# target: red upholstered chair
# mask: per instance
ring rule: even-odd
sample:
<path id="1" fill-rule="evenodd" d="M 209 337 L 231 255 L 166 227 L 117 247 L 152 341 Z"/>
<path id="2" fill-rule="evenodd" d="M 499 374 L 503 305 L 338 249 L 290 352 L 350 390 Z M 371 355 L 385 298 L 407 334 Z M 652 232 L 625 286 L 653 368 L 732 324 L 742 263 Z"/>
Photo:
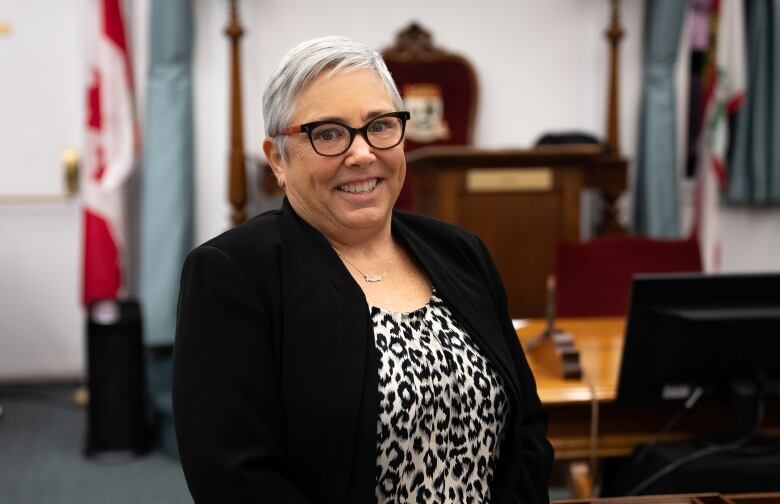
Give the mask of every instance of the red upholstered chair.
<path id="1" fill-rule="evenodd" d="M 627 236 L 610 236 L 589 241 L 572 243 L 562 242 L 557 244 L 555 254 L 556 299 L 556 314 L 562 317 L 593 316 L 621 316 L 627 313 L 632 275 L 636 273 L 693 272 L 702 272 L 699 247 L 696 240 L 660 240 Z"/>
<path id="2" fill-rule="evenodd" d="M 381 52 L 411 115 L 411 119 L 407 125 L 405 147 L 409 151 L 425 146 L 440 145 L 471 145 L 472 133 L 478 93 L 477 81 L 472 65 L 461 56 L 434 47 L 431 34 L 417 24 L 413 23 L 398 34 L 395 45 Z M 396 207 L 411 209 L 413 175 L 407 172 L 407 178 Z"/>

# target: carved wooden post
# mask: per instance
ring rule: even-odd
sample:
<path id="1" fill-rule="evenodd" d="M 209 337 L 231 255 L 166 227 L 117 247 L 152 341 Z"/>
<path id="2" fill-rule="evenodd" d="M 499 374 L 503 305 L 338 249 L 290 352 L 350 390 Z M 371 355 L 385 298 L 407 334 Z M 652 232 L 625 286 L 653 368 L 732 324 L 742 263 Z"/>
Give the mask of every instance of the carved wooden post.
<path id="1" fill-rule="evenodd" d="M 616 153 L 620 151 L 619 138 L 619 105 L 618 101 L 619 95 L 619 45 L 624 32 L 620 24 L 619 0 L 611 0 L 611 22 L 606 32 L 606 35 L 610 45 L 610 73 L 608 107 L 607 140 L 611 151 Z"/>
<path id="2" fill-rule="evenodd" d="M 616 156 L 614 160 L 615 163 L 626 163 L 619 157 L 620 147 L 619 108 L 619 47 L 624 31 L 620 24 L 620 0 L 610 0 L 611 6 L 611 18 L 610 23 L 605 34 L 610 44 L 610 59 L 609 88 L 607 118 L 607 146 L 610 153 Z M 618 188 L 602 188 L 600 195 L 603 203 L 601 221 L 596 230 L 596 236 L 611 234 L 626 234 L 626 229 L 619 223 L 617 201 L 623 190 Z"/>
<path id="3" fill-rule="evenodd" d="M 229 199 L 233 209 L 230 217 L 234 226 L 243 222 L 246 218 L 245 206 L 247 197 L 245 160 L 244 156 L 242 107 L 241 103 L 240 40 L 244 32 L 239 22 L 237 4 L 237 0 L 229 0 L 229 21 L 224 33 L 230 38 L 231 50 L 230 125 L 229 176 Z"/>

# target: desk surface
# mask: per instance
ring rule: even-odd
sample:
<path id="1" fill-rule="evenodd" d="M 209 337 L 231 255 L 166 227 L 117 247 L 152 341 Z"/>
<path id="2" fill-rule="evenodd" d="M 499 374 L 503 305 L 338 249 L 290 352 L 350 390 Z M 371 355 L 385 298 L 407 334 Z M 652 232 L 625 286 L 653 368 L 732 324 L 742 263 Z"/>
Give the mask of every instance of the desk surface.
<path id="1" fill-rule="evenodd" d="M 624 338 L 625 319 L 619 317 L 595 317 L 562 319 L 556 322 L 556 328 L 572 333 L 576 345 L 580 352 L 580 358 L 584 376 L 582 380 L 567 380 L 555 375 L 535 361 L 532 356 L 528 355 L 529 364 L 536 378 L 538 392 L 543 403 L 549 405 L 592 401 L 594 393 L 597 401 L 611 401 L 615 399 Z M 517 330 L 518 337 L 524 345 L 541 333 L 545 325 L 541 320 L 523 321 L 524 325 Z"/>
<path id="2" fill-rule="evenodd" d="M 528 355 L 529 364 L 536 378 L 538 393 L 549 414 L 549 438 L 555 448 L 557 459 L 578 459 L 592 457 L 626 456 L 638 445 L 648 442 L 680 408 L 678 404 L 661 404 L 650 406 L 626 406 L 615 402 L 624 337 L 625 320 L 621 318 L 592 317 L 557 320 L 556 327 L 571 333 L 579 352 L 584 375 L 583 380 L 565 380 L 555 375 Z M 702 402 L 687 414 L 674 430 L 663 437 L 665 441 L 679 440 L 703 434 L 722 432 L 729 427 L 729 416 L 723 414 L 722 405 Z M 763 433 L 775 436 L 780 435 L 780 405 L 777 400 L 766 405 Z M 545 325 L 542 320 L 528 320 L 517 331 L 520 341 L 526 343 L 539 335 Z"/>

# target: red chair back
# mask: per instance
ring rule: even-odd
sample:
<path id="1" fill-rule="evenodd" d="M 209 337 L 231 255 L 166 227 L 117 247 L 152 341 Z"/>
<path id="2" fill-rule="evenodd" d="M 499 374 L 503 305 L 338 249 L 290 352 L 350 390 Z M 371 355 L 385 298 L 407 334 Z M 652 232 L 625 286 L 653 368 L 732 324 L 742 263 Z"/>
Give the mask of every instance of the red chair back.
<path id="1" fill-rule="evenodd" d="M 556 245 L 555 262 L 556 290 L 556 315 L 563 317 L 594 316 L 621 316 L 627 314 L 632 275 L 638 273 L 702 272 L 699 247 L 697 240 L 663 240 L 626 236 L 610 236 L 589 241 L 571 243 L 561 242 Z"/>
<path id="2" fill-rule="evenodd" d="M 382 55 L 411 115 L 411 119 L 406 127 L 405 150 L 410 151 L 421 147 L 439 145 L 471 145 L 472 135 L 478 93 L 476 76 L 472 66 L 465 58 L 434 46 L 431 34 L 417 24 L 413 23 L 398 34 L 395 45 L 382 51 Z M 413 175 L 407 172 L 407 178 L 396 206 L 403 209 L 411 209 Z"/>

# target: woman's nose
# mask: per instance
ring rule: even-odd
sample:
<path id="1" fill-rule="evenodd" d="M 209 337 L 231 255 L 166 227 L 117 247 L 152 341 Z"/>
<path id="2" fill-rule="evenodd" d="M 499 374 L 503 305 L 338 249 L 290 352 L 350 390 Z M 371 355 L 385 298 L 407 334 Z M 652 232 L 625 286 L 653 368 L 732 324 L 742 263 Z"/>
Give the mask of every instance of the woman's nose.
<path id="1" fill-rule="evenodd" d="M 357 134 L 347 152 L 345 163 L 348 166 L 363 166 L 372 163 L 375 158 L 372 147 L 367 142 L 365 138 L 361 134 Z"/>

